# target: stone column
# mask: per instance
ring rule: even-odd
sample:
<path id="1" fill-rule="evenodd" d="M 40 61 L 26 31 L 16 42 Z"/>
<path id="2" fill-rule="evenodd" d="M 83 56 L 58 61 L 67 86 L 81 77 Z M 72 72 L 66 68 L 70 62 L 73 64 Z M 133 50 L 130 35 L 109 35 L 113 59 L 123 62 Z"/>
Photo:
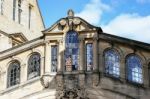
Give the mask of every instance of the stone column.
<path id="1" fill-rule="evenodd" d="M 50 61 L 51 55 L 50 56 L 51 53 L 51 49 L 49 45 L 49 42 L 45 42 L 45 74 L 50 74 L 51 70 L 51 59 Z"/>
<path id="2" fill-rule="evenodd" d="M 85 55 L 84 52 L 85 52 L 84 49 L 84 38 L 80 37 L 79 40 L 80 41 L 79 44 L 79 71 L 82 72 L 86 69 L 85 68 L 84 61 L 85 63 L 84 56 Z"/>
<path id="3" fill-rule="evenodd" d="M 149 86 L 149 72 L 148 74 L 149 70 L 148 72 L 148 66 L 145 64 L 147 63 L 143 64 L 142 72 L 143 74 L 143 81 L 144 87 L 148 88 Z"/>
<path id="4" fill-rule="evenodd" d="M 62 46 L 63 40 L 58 40 L 58 64 L 57 71 L 58 73 L 62 73 L 63 71 L 63 44 Z"/>
<path id="5" fill-rule="evenodd" d="M 124 57 L 120 57 L 120 77 L 121 79 L 120 80 L 124 82 L 126 82 L 126 67 L 125 58 Z"/>
<path id="6" fill-rule="evenodd" d="M 51 55 L 50 55 L 51 53 L 51 49 L 49 45 L 49 41 L 46 41 L 45 44 L 45 56 L 44 65 L 45 69 L 44 67 L 44 73 L 41 78 L 40 80 L 42 85 L 43 85 L 44 88 L 46 88 L 50 87 L 50 82 L 51 82 L 53 78 L 50 76 L 51 68 L 51 58 L 50 60 Z"/>
<path id="7" fill-rule="evenodd" d="M 103 59 L 104 61 L 103 53 L 103 49 L 100 49 L 99 54 L 99 69 L 101 77 L 105 76 L 103 75 L 104 73 L 104 63 Z"/>
<path id="8" fill-rule="evenodd" d="M 99 74 L 98 70 L 99 72 L 98 63 L 98 39 L 99 38 L 95 37 L 93 39 L 93 73 L 92 77 L 93 87 L 94 87 L 98 86 L 100 78 L 99 80 Z"/>
<path id="9" fill-rule="evenodd" d="M 96 71 L 94 72 L 98 71 L 98 43 L 97 42 L 98 38 L 96 37 L 94 37 L 93 40 L 93 71 Z"/>

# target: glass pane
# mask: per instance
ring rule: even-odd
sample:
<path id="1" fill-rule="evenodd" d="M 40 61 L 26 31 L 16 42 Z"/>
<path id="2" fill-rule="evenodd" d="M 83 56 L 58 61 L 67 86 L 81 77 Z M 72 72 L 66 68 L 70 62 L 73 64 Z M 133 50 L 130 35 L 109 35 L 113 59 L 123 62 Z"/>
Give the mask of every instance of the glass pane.
<path id="1" fill-rule="evenodd" d="M 134 82 L 139 83 L 143 83 L 143 79 L 142 76 L 143 78 L 142 73 L 142 67 L 141 63 L 140 58 L 135 55 L 132 55 L 128 57 L 126 63 L 127 61 L 126 65 L 127 63 L 128 73 L 128 80 Z"/>
<path id="2" fill-rule="evenodd" d="M 119 77 L 120 73 L 120 60 L 119 55 L 116 51 L 112 50 L 107 50 L 109 51 L 106 51 L 104 56 L 105 58 L 105 66 L 106 74 L 109 74 L 115 77 Z"/>
<path id="3" fill-rule="evenodd" d="M 69 31 L 66 36 L 66 42 L 65 46 L 66 44 L 65 55 L 65 59 L 66 67 L 66 71 L 71 71 L 79 69 L 78 68 L 78 64 L 79 66 L 78 61 L 79 49 L 79 45 L 78 34 L 77 33 L 73 31 Z"/>
<path id="4" fill-rule="evenodd" d="M 57 46 L 51 46 L 51 72 L 57 72 Z"/>
<path id="5" fill-rule="evenodd" d="M 38 53 L 34 53 L 36 54 L 31 55 L 28 62 L 28 79 L 30 79 L 36 77 L 40 75 L 40 55 Z"/>
<path id="6" fill-rule="evenodd" d="M 93 45 L 91 44 L 86 44 L 86 61 L 87 67 L 87 71 L 92 71 L 93 69 Z"/>
<path id="7" fill-rule="evenodd" d="M 8 77 L 8 87 L 13 86 L 19 83 L 20 81 L 20 64 L 18 62 L 14 62 L 10 64 L 8 74 L 9 72 Z"/>

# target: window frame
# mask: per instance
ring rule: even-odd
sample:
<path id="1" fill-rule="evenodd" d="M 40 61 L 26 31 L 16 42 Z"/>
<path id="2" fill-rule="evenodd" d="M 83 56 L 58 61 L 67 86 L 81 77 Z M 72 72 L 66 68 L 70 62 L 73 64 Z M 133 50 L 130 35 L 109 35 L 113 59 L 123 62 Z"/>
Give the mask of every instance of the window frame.
<path id="1" fill-rule="evenodd" d="M 119 52 L 117 52 L 119 51 L 113 48 L 106 48 L 108 49 L 104 50 L 103 55 L 103 59 L 104 63 L 103 61 L 104 65 L 104 71 L 105 75 L 116 79 L 120 79 L 121 75 L 120 70 L 121 72 L 121 56 Z M 107 73 L 106 70 L 107 72 L 106 68 L 107 69 L 106 67 L 106 63 L 105 54 L 110 51 L 113 51 L 113 54 L 116 55 L 117 55 L 118 59 L 119 67 L 115 66 L 113 66 L 113 67 L 112 73 L 111 74 L 109 68 Z M 118 71 L 115 71 L 120 73 L 118 75 L 115 73 L 114 72 L 114 68 L 118 68 Z M 117 57 L 115 56 L 114 56 L 112 57 Z M 115 58 L 115 60 L 116 60 L 116 59 Z M 110 60 L 109 59 L 109 61 L 110 61 Z M 113 65 L 114 65 L 114 64 L 113 63 Z M 109 66 L 108 65 L 108 67 L 109 67 Z"/>
<path id="2" fill-rule="evenodd" d="M 143 75 L 143 64 L 142 64 L 142 60 L 140 56 L 138 56 L 137 54 L 134 54 L 135 53 L 127 55 L 125 59 L 125 67 L 126 67 L 126 80 L 127 80 L 127 82 L 131 83 L 136 85 L 143 85 L 144 84 L 144 78 L 143 77 L 145 76 Z M 141 83 L 138 81 L 138 82 L 134 81 L 133 80 L 129 79 L 129 74 L 130 72 L 129 72 L 129 67 L 127 63 L 127 60 L 129 57 L 132 57 L 132 56 L 137 57 L 139 60 L 141 65 L 141 73 L 140 73 L 142 77 L 141 77 L 142 82 Z M 138 76 L 138 79 L 139 79 L 139 76 Z M 130 68 L 131 69 L 131 67 Z M 138 74 L 139 75 L 139 74 Z"/>
<path id="3" fill-rule="evenodd" d="M 65 67 L 65 71 L 68 72 L 74 72 L 79 70 L 79 49 L 80 51 L 79 46 L 79 36 L 78 32 L 74 31 L 75 30 L 71 30 L 65 33 L 67 34 L 64 36 L 66 36 L 65 39 L 65 48 L 64 55 Z M 76 44 L 77 44 L 76 50 L 77 48 L 77 54 L 76 54 L 73 56 L 77 58 L 78 59 L 74 59 L 77 61 L 78 66 L 76 67 L 75 65 L 74 67 L 73 67 L 72 63 L 69 68 L 71 68 L 71 70 L 68 70 L 68 67 L 66 67 L 70 65 L 65 65 L 67 64 L 66 61 L 67 54 L 66 54 L 68 49 L 68 51 L 71 50 L 75 49 L 74 50 L 76 49 L 73 47 L 67 47 L 67 45 L 69 42 L 68 43 L 68 38 L 67 38 L 70 33 L 75 33 L 75 35 L 76 35 L 74 39 L 75 39 L 77 40 L 71 43 Z M 72 61 L 73 59 L 72 60 L 73 55 L 71 54 L 71 63 L 75 62 L 76 61 Z M 74 70 L 75 67 L 77 68 L 75 69 Z M 73 51 L 72 50 L 72 52 L 73 52 Z M 69 56 L 69 55 L 68 54 L 68 56 Z"/>
<path id="4" fill-rule="evenodd" d="M 21 80 L 20 75 L 21 75 L 21 66 L 20 66 L 20 62 L 18 60 L 14 60 L 14 61 L 10 62 L 9 66 L 7 71 L 7 88 L 9 88 L 14 86 L 20 84 L 20 80 Z M 18 68 L 18 71 L 16 71 L 16 73 L 14 74 L 14 69 Z M 13 82 L 11 82 L 11 78 L 13 78 L 14 81 Z M 17 64 L 18 67 L 16 67 L 16 65 L 15 64 Z M 12 77 L 12 75 L 14 75 L 15 77 Z M 11 84 L 12 83 L 15 82 L 15 84 Z M 12 74 L 12 70 L 13 70 L 13 74 Z M 17 81 L 17 79 L 19 80 Z M 15 65 L 15 68 L 14 65 Z M 16 79 L 14 80 L 14 79 Z M 16 80 L 16 81 L 15 80 Z"/>
<path id="5" fill-rule="evenodd" d="M 27 75 L 27 80 L 29 80 L 37 77 L 40 76 L 41 72 L 41 57 L 40 53 L 36 52 L 35 52 L 31 54 L 29 58 L 27 64 L 28 62 Z M 30 62 L 32 61 L 29 59 L 33 58 L 34 55 L 40 56 L 38 57 L 39 59 L 39 67 L 37 67 L 35 68 L 34 66 L 30 67 L 29 61 Z M 30 76 L 33 72 L 38 72 L 36 73 L 38 74 L 33 76 L 35 77 L 30 77 Z M 32 68 L 33 71 L 33 67 L 37 71 L 34 70 L 35 71 L 30 72 L 31 71 L 31 68 Z M 37 70 L 37 68 L 38 69 L 40 70 Z M 37 61 L 37 60 L 36 59 L 36 61 Z M 29 71 L 29 70 L 30 70 L 30 71 Z"/>
<path id="6" fill-rule="evenodd" d="M 58 52 L 59 48 L 58 50 L 58 45 L 51 45 L 51 61 L 50 59 L 51 63 L 51 72 L 53 73 L 57 72 L 58 66 Z M 52 64 L 53 58 L 52 60 L 53 56 L 52 54 L 53 54 L 52 48 L 54 48 L 52 47 L 56 48 L 56 56 L 55 54 L 57 61 L 56 59 L 56 64 L 57 64 L 55 68 L 56 70 L 57 71 L 52 71 Z"/>
<path id="7" fill-rule="evenodd" d="M 91 42 L 87 42 L 85 46 L 86 46 L 85 50 L 86 48 L 86 71 L 89 72 L 93 71 L 93 43 Z M 87 45 L 90 44 L 92 45 L 92 53 L 89 54 L 92 54 L 92 70 L 87 70 Z"/>

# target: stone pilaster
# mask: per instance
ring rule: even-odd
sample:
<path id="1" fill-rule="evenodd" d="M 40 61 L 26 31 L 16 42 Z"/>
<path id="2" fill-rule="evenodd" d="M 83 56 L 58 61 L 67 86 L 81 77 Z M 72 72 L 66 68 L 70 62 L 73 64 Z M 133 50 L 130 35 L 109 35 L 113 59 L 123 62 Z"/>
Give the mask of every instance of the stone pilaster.
<path id="1" fill-rule="evenodd" d="M 148 77 L 149 73 L 148 74 L 149 70 L 148 72 L 148 66 L 145 64 L 143 64 L 142 72 L 143 74 L 143 81 L 144 87 L 147 87 L 148 89 L 149 85 L 149 75 Z"/>
<path id="2" fill-rule="evenodd" d="M 63 43 L 62 45 L 63 41 L 64 40 L 58 40 L 58 64 L 57 71 L 58 73 L 62 73 L 63 69 Z"/>
<path id="3" fill-rule="evenodd" d="M 51 49 L 49 45 L 49 42 L 45 42 L 45 74 L 50 74 L 51 70 L 51 60 L 50 59 L 51 55 L 50 55 L 51 53 Z"/>
<path id="4" fill-rule="evenodd" d="M 94 72 L 98 71 L 98 39 L 99 38 L 95 37 L 93 39 L 93 71 L 96 71 Z"/>
<path id="5" fill-rule="evenodd" d="M 79 44 L 79 71 L 83 72 L 85 69 L 85 68 L 84 61 L 85 63 L 84 57 L 85 53 L 84 55 L 84 38 L 81 38 L 80 36 L 79 41 L 80 41 Z"/>
<path id="6" fill-rule="evenodd" d="M 125 59 L 123 58 L 119 58 L 121 59 L 120 62 L 120 80 L 124 82 L 126 82 L 126 70 Z"/>

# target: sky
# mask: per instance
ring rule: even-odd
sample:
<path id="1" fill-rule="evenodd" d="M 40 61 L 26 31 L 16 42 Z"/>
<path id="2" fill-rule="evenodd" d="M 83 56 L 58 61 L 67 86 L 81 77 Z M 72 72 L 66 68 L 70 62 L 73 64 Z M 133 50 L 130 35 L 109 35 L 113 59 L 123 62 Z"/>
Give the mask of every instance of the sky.
<path id="1" fill-rule="evenodd" d="M 38 0 L 39 5 L 43 18 L 45 25 L 46 28 L 48 28 L 55 23 L 59 19 L 67 16 L 67 12 L 70 8 L 74 11 L 75 15 L 84 19 L 91 24 L 102 28 L 102 30 L 106 33 L 115 35 L 139 41 L 145 42 L 150 44 L 150 0 Z"/>

